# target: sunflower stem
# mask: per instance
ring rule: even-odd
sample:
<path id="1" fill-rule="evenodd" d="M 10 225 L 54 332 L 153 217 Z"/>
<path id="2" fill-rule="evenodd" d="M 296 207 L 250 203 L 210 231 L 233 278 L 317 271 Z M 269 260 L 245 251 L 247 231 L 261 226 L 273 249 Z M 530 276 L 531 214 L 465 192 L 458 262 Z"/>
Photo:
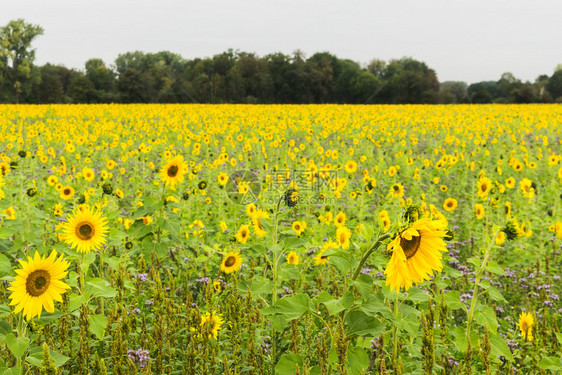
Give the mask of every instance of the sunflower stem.
<path id="1" fill-rule="evenodd" d="M 395 323 L 393 331 L 393 360 L 392 360 L 395 365 L 394 370 L 398 364 L 398 328 L 396 324 L 397 323 Z M 397 322 L 398 319 L 399 306 L 398 299 L 398 294 L 397 292 L 394 302 L 394 317 Z"/>
<path id="2" fill-rule="evenodd" d="M 272 249 L 272 265 L 273 279 L 272 302 L 272 306 L 274 306 L 276 302 L 277 292 L 277 266 L 278 260 L 277 251 L 274 249 Z M 272 247 L 276 247 L 278 240 L 278 214 L 280 206 L 281 201 L 283 198 L 282 196 L 278 201 L 276 205 L 274 216 L 274 221 L 273 242 Z M 272 374 L 275 375 L 275 368 L 277 353 L 277 349 L 275 337 L 275 330 L 272 325 L 271 331 L 272 359 Z"/>
<path id="3" fill-rule="evenodd" d="M 473 296 L 470 308 L 467 319 L 467 323 L 466 336 L 469 341 L 470 339 L 470 330 L 478 297 L 478 293 L 479 283 L 483 274 L 486 269 L 487 263 L 491 255 L 491 250 L 499 231 L 498 229 L 494 234 L 485 252 L 481 265 L 477 271 L 475 276 Z"/>
<path id="4" fill-rule="evenodd" d="M 384 241 L 390 237 L 390 236 L 389 232 L 378 237 L 374 244 L 366 251 L 359 263 L 351 279 L 356 280 L 359 275 L 361 271 L 362 267 L 372 253 L 380 247 L 383 241 Z"/>
<path id="5" fill-rule="evenodd" d="M 81 260 L 79 268 L 80 274 L 80 294 L 83 295 L 84 293 L 85 285 L 85 276 L 82 267 L 84 263 L 84 252 L 82 252 L 81 255 Z"/>

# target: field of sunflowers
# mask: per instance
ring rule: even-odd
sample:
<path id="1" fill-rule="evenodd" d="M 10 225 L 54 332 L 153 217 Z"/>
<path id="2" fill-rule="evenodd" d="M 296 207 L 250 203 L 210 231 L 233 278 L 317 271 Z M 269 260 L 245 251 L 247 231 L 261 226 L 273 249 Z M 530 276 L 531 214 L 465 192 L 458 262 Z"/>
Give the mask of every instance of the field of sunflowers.
<path id="1" fill-rule="evenodd" d="M 60 105 L 28 106 L 0 105 L 0 374 L 501 374 L 562 374 L 562 287 L 562 105 L 357 106 L 337 105 L 193 105 Z"/>

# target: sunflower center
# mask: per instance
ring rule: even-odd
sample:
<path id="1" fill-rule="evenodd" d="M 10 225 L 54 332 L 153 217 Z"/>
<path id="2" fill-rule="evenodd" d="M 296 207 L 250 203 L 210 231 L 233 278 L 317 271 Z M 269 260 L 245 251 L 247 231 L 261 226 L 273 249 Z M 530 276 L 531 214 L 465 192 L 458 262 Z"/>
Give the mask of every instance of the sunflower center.
<path id="1" fill-rule="evenodd" d="M 79 223 L 76 227 L 76 236 L 82 240 L 87 240 L 91 239 L 94 235 L 95 234 L 95 230 L 94 226 L 90 223 L 86 222 L 81 222 L 83 223 Z"/>
<path id="2" fill-rule="evenodd" d="M 342 244 L 346 242 L 346 235 L 347 234 L 344 233 L 340 234 L 340 243 L 342 243 Z"/>
<path id="3" fill-rule="evenodd" d="M 28 294 L 34 297 L 41 296 L 49 287 L 51 278 L 49 273 L 44 270 L 36 270 L 30 274 L 27 278 L 26 283 L 26 290 Z"/>
<path id="4" fill-rule="evenodd" d="M 177 167 L 179 166 L 173 165 L 172 166 L 168 168 L 167 173 L 168 176 L 172 178 L 176 176 L 178 172 L 179 168 Z"/>
<path id="5" fill-rule="evenodd" d="M 66 195 L 70 195 L 71 191 L 71 190 L 67 188 L 65 189 L 64 189 L 63 193 Z"/>
<path id="6" fill-rule="evenodd" d="M 448 201 L 450 202 L 447 202 L 447 207 L 452 207 L 453 205 L 452 201 Z"/>
<path id="7" fill-rule="evenodd" d="M 413 237 L 409 240 L 405 239 L 406 238 L 401 237 L 400 241 L 400 245 L 407 259 L 408 259 L 415 255 L 418 250 L 420 246 L 421 238 L 421 236 L 411 236 Z"/>
<path id="8" fill-rule="evenodd" d="M 483 183 L 481 187 L 482 191 L 486 191 L 488 186 L 487 185 L 486 183 Z"/>
<path id="9" fill-rule="evenodd" d="M 225 266 L 228 267 L 232 267 L 234 265 L 236 260 L 234 256 L 230 256 L 226 259 L 225 263 Z"/>

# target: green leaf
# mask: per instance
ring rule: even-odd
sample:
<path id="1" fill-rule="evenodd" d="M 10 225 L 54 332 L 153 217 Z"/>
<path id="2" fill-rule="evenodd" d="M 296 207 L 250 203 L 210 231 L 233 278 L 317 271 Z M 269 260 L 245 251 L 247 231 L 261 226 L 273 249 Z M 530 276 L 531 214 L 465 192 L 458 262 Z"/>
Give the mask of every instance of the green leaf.
<path id="1" fill-rule="evenodd" d="M 498 289 L 492 286 L 491 286 L 486 289 L 489 296 L 492 300 L 497 301 L 507 302 L 501 293 Z"/>
<path id="2" fill-rule="evenodd" d="M 348 292 L 340 299 L 333 299 L 323 302 L 328 311 L 329 315 L 331 316 L 351 307 L 354 301 L 354 297 L 352 292 Z"/>
<path id="3" fill-rule="evenodd" d="M 385 325 L 376 318 L 375 317 L 366 315 L 363 311 L 355 310 L 350 312 L 347 316 L 345 321 L 346 325 L 345 330 L 348 335 L 367 336 L 378 336 L 384 331 Z"/>
<path id="4" fill-rule="evenodd" d="M 99 314 L 97 315 L 89 315 L 90 328 L 90 332 L 98 337 L 98 339 L 103 339 L 105 330 L 107 326 L 108 322 L 107 317 L 104 315 Z"/>
<path id="5" fill-rule="evenodd" d="M 416 287 L 415 287 L 408 289 L 407 295 L 407 299 L 411 300 L 411 301 L 420 303 L 427 302 L 428 302 L 428 294 L 424 291 Z"/>
<path id="6" fill-rule="evenodd" d="M 0 254 L 0 275 L 6 275 L 11 273 L 11 263 L 8 257 L 3 254 Z"/>
<path id="7" fill-rule="evenodd" d="M 492 261 L 489 261 L 486 267 L 486 270 L 489 272 L 499 275 L 505 275 L 505 271 L 503 267 L 500 266 L 496 263 Z"/>
<path id="8" fill-rule="evenodd" d="M 88 285 L 93 297 L 97 297 L 112 298 L 117 295 L 117 291 L 115 288 L 111 287 L 109 282 L 100 278 L 95 278 L 86 282 L 87 286 Z"/>
<path id="9" fill-rule="evenodd" d="M 90 299 L 90 295 L 91 294 L 87 293 L 83 295 L 78 295 L 74 293 L 72 293 L 69 297 L 69 311 L 74 311 L 78 309 L 82 304 L 87 304 Z"/>
<path id="10" fill-rule="evenodd" d="M 373 279 L 370 275 L 364 274 L 360 274 L 356 281 L 350 281 L 350 283 L 356 287 L 360 295 L 364 298 L 368 298 L 368 297 L 371 293 L 373 289 Z"/>
<path id="11" fill-rule="evenodd" d="M 12 311 L 8 305 L 6 304 L 0 304 L 0 318 L 4 318 L 9 316 L 10 314 L 11 316 Z"/>
<path id="12" fill-rule="evenodd" d="M 389 309 L 385 303 L 382 295 L 379 294 L 375 295 L 370 295 L 364 303 L 360 305 L 360 311 L 364 312 L 365 314 L 370 316 L 374 316 L 378 314 L 382 315 L 385 319 L 392 320 L 393 318 L 393 313 Z"/>
<path id="13" fill-rule="evenodd" d="M 497 331 L 498 325 L 497 319 L 494 310 L 488 306 L 484 306 L 486 307 L 476 309 L 474 316 L 475 321 L 483 326 L 487 323 L 488 327 L 493 334 Z"/>
<path id="14" fill-rule="evenodd" d="M 14 366 L 14 367 L 2 369 L 1 367 L 0 370 L 0 375 L 19 375 L 23 372 L 22 371 L 21 367 L 17 366 Z"/>
<path id="15" fill-rule="evenodd" d="M 302 371 L 303 361 L 301 356 L 297 354 L 283 354 L 275 367 L 276 374 L 283 375 L 292 375 L 296 373 L 296 368 L 297 364 Z"/>
<path id="16" fill-rule="evenodd" d="M 351 370 L 351 373 L 359 375 L 366 371 L 368 367 L 370 362 L 369 357 L 363 348 L 359 347 L 353 347 L 348 350 L 347 356 L 348 354 L 348 365 Z"/>
<path id="17" fill-rule="evenodd" d="M 34 346 L 29 349 L 29 354 L 26 359 L 27 362 L 37 367 L 41 367 L 42 365 L 41 361 L 43 360 L 43 351 L 41 346 Z M 70 358 L 52 350 L 50 350 L 50 354 L 51 358 L 53 358 L 55 363 L 55 367 L 57 368 L 65 364 Z"/>
<path id="18" fill-rule="evenodd" d="M 275 305 L 278 312 L 284 315 L 286 319 L 291 320 L 300 318 L 303 315 L 308 311 L 314 311 L 314 307 L 307 294 L 295 294 L 297 295 L 281 298 Z"/>
<path id="19" fill-rule="evenodd" d="M 501 336 L 497 335 L 490 337 L 490 341 L 492 348 L 491 353 L 493 358 L 497 358 L 497 356 L 504 356 L 507 360 L 512 362 L 514 360 L 511 351 Z"/>
<path id="20" fill-rule="evenodd" d="M 0 229 L 0 239 L 9 239 L 15 232 L 15 230 L 10 228 L 2 227 Z"/>
<path id="21" fill-rule="evenodd" d="M 562 343 L 562 333 L 558 332 L 555 333 L 558 340 L 561 345 Z"/>
<path id="22" fill-rule="evenodd" d="M 455 310 L 462 309 L 466 309 L 466 305 L 464 303 L 460 301 L 460 292 L 455 290 L 454 291 L 450 291 L 445 294 L 445 301 L 451 309 Z"/>
<path id="23" fill-rule="evenodd" d="M 560 358 L 552 356 L 548 357 L 543 357 L 539 363 L 539 366 L 541 369 L 555 371 L 561 371 L 562 369 L 562 362 Z"/>
<path id="24" fill-rule="evenodd" d="M 10 324 L 5 321 L 1 320 L 3 321 L 0 321 L 0 342 L 4 342 L 6 335 L 12 332 L 12 328 Z"/>
<path id="25" fill-rule="evenodd" d="M 27 337 L 17 337 L 12 333 L 10 333 L 5 336 L 6 344 L 9 349 L 16 358 L 22 358 L 24 355 L 29 345 L 30 341 Z"/>

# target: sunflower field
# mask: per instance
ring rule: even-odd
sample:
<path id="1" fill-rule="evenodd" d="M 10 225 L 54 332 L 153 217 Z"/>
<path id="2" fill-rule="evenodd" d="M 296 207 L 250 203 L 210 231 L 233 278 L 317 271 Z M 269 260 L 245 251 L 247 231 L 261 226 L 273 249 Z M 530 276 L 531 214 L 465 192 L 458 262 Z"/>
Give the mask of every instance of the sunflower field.
<path id="1" fill-rule="evenodd" d="M 0 105 L 0 374 L 551 374 L 562 373 L 562 285 L 562 105 L 366 106 L 332 105 L 59 105 L 32 106 Z"/>

